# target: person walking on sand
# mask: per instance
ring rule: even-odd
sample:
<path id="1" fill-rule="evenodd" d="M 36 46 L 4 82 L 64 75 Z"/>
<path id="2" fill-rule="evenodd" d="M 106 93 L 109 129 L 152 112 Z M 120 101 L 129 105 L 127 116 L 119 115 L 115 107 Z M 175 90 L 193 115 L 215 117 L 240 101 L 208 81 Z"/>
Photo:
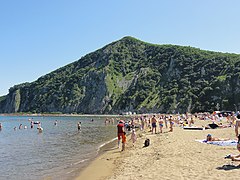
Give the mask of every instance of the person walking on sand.
<path id="1" fill-rule="evenodd" d="M 137 139 L 137 137 L 135 129 L 132 129 L 131 138 L 133 145 L 134 146 Z"/>
<path id="2" fill-rule="evenodd" d="M 169 119 L 170 127 L 170 131 L 168 132 L 173 132 L 173 125 L 174 123 L 171 115 Z"/>
<path id="3" fill-rule="evenodd" d="M 151 120 L 152 126 L 152 135 L 154 130 L 156 135 L 156 125 L 157 121 L 155 116 L 154 114 Z"/>
<path id="4" fill-rule="evenodd" d="M 167 118 L 169 118 L 165 115 L 164 117 L 165 127 L 168 128 L 167 122 Z"/>
<path id="5" fill-rule="evenodd" d="M 127 140 L 126 136 L 126 132 L 124 132 L 122 138 L 122 151 L 126 150 L 125 149 L 126 143 L 126 138 Z"/>
<path id="6" fill-rule="evenodd" d="M 144 130 L 144 117 L 142 116 L 140 117 L 141 125 L 140 129 L 141 131 Z"/>
<path id="7" fill-rule="evenodd" d="M 118 148 L 120 148 L 120 143 L 121 137 L 123 141 L 124 131 L 125 133 L 124 126 L 124 121 L 122 120 L 120 120 L 117 126 L 117 130 L 118 142 Z"/>
<path id="8" fill-rule="evenodd" d="M 236 119 L 235 130 L 236 137 L 238 138 L 239 134 L 239 130 L 238 130 L 240 126 L 240 114 L 238 114 Z"/>

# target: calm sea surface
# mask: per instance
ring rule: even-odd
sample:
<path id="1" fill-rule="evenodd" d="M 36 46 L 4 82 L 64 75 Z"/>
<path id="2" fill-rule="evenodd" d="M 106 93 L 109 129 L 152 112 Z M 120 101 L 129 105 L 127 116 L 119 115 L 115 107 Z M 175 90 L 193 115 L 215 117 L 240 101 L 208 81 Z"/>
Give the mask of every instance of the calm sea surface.
<path id="1" fill-rule="evenodd" d="M 111 142 L 116 136 L 116 121 L 114 125 L 105 125 L 104 121 L 105 117 L 57 117 L 35 116 L 0 116 L 0 122 L 4 126 L 0 132 L 0 179 L 3 180 L 7 179 L 16 180 L 24 179 L 25 180 L 54 179 L 72 179 L 81 168 L 97 155 L 99 148 L 108 142 Z M 33 121 L 40 121 L 43 128 L 43 132 L 39 134 L 36 123 L 33 129 L 30 128 L 30 121 L 31 117 Z M 82 124 L 82 129 L 79 133 L 77 129 L 77 124 L 80 120 Z M 19 124 L 23 124 L 23 128 L 19 130 Z M 57 119 L 57 125 L 53 124 Z M 23 129 L 25 125 L 28 129 Z M 15 126 L 17 130 L 13 130 Z M 91 121 L 92 118 L 95 121 Z"/>

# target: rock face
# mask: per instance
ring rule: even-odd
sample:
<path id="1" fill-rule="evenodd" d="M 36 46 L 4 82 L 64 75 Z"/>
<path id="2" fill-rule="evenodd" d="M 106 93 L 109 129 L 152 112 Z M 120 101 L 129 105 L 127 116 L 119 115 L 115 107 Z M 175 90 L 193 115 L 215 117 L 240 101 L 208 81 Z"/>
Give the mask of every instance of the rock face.
<path id="1" fill-rule="evenodd" d="M 9 89 L 9 94 L 0 98 L 0 113 L 28 112 L 37 113 L 71 113 L 98 114 L 119 113 L 129 111 L 140 113 L 149 112 L 161 112 L 166 113 L 207 111 L 211 111 L 220 109 L 231 110 L 238 110 L 240 106 L 240 55 L 207 51 L 194 48 L 171 45 L 155 45 L 143 42 L 131 37 L 125 37 L 81 58 L 81 59 L 48 74 L 31 83 L 26 83 L 15 86 Z"/>

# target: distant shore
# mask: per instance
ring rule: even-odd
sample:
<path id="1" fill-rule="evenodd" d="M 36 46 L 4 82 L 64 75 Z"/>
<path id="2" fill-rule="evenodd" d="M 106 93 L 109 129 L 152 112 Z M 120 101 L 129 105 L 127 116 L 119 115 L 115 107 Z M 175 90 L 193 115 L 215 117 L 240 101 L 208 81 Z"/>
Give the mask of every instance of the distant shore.
<path id="1" fill-rule="evenodd" d="M 120 117 L 125 116 L 123 117 L 127 116 L 126 117 L 129 115 L 110 114 L 55 114 L 45 113 L 47 114 L 43 113 L 4 113 L 0 114 L 0 116 L 71 116 L 71 117 L 75 116 L 78 117 L 76 116 L 85 117 Z"/>

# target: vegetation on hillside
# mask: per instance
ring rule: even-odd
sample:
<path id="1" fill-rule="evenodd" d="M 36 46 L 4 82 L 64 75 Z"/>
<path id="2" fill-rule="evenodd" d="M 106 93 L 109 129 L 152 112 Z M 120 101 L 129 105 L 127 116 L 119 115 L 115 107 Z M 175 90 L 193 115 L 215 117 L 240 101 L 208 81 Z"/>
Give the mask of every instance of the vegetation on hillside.
<path id="1" fill-rule="evenodd" d="M 143 42 L 131 37 L 125 37 L 81 58 L 81 59 L 48 74 L 31 83 L 26 83 L 10 88 L 8 95 L 0 98 L 0 112 L 40 112 L 85 113 L 120 113 L 126 111 L 132 111 L 140 113 L 149 112 L 192 112 L 222 110 L 237 110 L 240 106 L 240 55 L 201 50 L 196 48 L 172 45 L 155 45 Z"/>

